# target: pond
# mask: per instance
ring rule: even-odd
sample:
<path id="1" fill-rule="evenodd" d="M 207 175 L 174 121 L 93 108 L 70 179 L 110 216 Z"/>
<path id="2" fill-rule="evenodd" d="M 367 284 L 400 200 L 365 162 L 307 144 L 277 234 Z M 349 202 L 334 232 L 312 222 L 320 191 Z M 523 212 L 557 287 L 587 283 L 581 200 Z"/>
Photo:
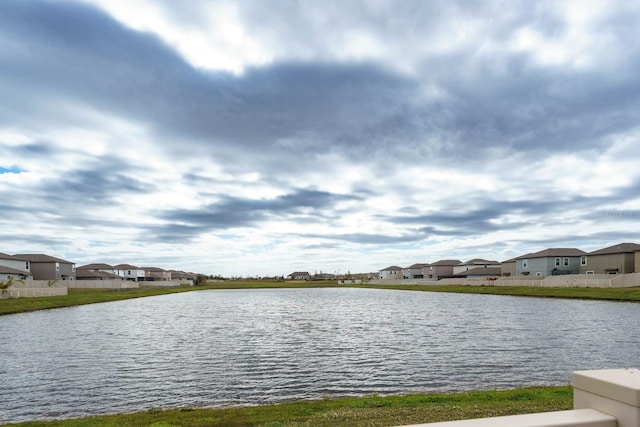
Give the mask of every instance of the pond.
<path id="1" fill-rule="evenodd" d="M 105 413 L 142 411 L 154 407 L 207 407 L 271 403 L 292 400 L 361 395 L 451 391 L 570 383 L 573 370 L 630 367 L 640 366 L 640 304 L 625 303 L 345 288 L 287 289 L 201 291 L 35 312 L 0 317 L 0 389 L 2 396 L 1 423 L 50 418 L 66 418 Z"/>

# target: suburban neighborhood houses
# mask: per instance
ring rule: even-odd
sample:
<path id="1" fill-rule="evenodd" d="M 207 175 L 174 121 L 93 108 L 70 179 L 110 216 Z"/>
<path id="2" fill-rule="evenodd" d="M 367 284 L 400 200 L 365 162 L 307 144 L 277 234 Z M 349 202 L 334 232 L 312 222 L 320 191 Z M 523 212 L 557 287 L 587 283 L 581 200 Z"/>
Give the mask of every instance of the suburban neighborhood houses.
<path id="1" fill-rule="evenodd" d="M 11 255 L 0 252 L 0 281 L 1 289 L 0 298 L 65 295 L 68 288 L 128 288 L 144 286 L 164 287 L 177 286 L 181 284 L 193 284 L 197 278 L 198 274 L 175 270 L 167 270 L 157 267 L 140 267 L 129 264 L 120 264 L 113 266 L 102 263 L 90 264 L 78 267 L 73 262 L 43 254 L 19 254 Z"/>
<path id="2" fill-rule="evenodd" d="M 589 252 L 576 248 L 550 248 L 512 258 L 501 262 L 482 258 L 475 258 L 465 261 L 454 259 L 443 259 L 430 263 L 416 263 L 406 267 L 394 265 L 381 269 L 377 273 L 347 274 L 310 273 L 306 271 L 296 271 L 286 276 L 286 280 L 306 281 L 319 280 L 336 280 L 344 284 L 368 281 L 374 283 L 390 283 L 485 284 L 527 286 L 640 286 L 640 243 L 619 243 Z M 142 267 L 126 263 L 117 264 L 93 263 L 77 267 L 73 262 L 43 254 L 10 254 L 0 253 L 0 284 L 4 285 L 0 298 L 32 296 L 60 295 L 63 288 L 126 288 L 143 286 L 178 286 L 185 283 L 193 284 L 198 275 L 178 270 L 166 270 L 155 266 Z M 17 288 L 31 289 L 31 292 L 19 292 Z"/>
<path id="3" fill-rule="evenodd" d="M 102 263 L 90 264 L 78 267 L 72 262 L 44 254 L 21 254 L 11 255 L 0 253 L 0 280 L 5 280 L 11 277 L 17 280 L 49 280 L 62 281 L 85 280 L 109 280 L 152 281 L 193 280 L 197 274 L 174 270 L 166 270 L 156 267 L 139 267 L 128 264 L 120 264 L 113 266 Z"/>
<path id="4" fill-rule="evenodd" d="M 576 248 L 549 248 L 537 252 L 525 254 L 502 262 L 486 260 L 479 258 L 473 259 L 463 262 L 459 260 L 444 259 L 431 263 L 417 263 L 405 268 L 394 265 L 379 270 L 378 280 L 406 280 L 419 279 L 431 281 L 462 278 L 493 279 L 518 276 L 523 277 L 532 276 L 541 278 L 551 276 L 576 275 L 612 275 L 636 273 L 640 272 L 640 244 L 632 243 L 621 243 L 590 252 L 586 252 Z"/>

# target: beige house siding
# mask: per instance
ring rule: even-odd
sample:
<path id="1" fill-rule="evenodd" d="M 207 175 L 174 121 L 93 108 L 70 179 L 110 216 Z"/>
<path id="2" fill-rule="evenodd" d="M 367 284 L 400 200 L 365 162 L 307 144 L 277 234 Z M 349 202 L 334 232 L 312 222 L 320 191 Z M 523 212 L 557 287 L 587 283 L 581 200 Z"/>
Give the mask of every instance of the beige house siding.
<path id="1" fill-rule="evenodd" d="M 611 273 L 624 274 L 636 272 L 636 254 L 632 253 L 616 253 L 618 254 L 588 255 L 586 258 L 586 265 L 580 265 L 580 274 L 585 274 L 593 272 L 593 274 L 613 274 Z"/>
<path id="2" fill-rule="evenodd" d="M 502 276 L 515 276 L 516 274 L 516 261 L 514 260 L 515 261 L 503 262 L 501 265 L 501 272 Z"/>
<path id="3" fill-rule="evenodd" d="M 636 252 L 635 253 L 635 272 L 640 272 L 640 251 Z"/>

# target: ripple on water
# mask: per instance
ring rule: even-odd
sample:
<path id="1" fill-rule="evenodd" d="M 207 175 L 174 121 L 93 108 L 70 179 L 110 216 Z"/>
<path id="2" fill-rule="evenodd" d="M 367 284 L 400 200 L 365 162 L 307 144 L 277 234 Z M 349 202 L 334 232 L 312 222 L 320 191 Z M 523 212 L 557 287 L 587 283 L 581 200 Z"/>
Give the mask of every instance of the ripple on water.
<path id="1" fill-rule="evenodd" d="M 242 405 L 327 397 L 512 387 L 535 384 L 566 384 L 573 370 L 637 365 L 640 355 L 639 309 L 634 304 L 355 289 L 278 289 L 272 290 L 203 291 L 0 317 L 0 360 L 6 361 L 0 367 L 3 401 L 0 422 L 15 422 L 41 418 L 77 417 L 92 414 L 139 411 L 154 407 Z"/>

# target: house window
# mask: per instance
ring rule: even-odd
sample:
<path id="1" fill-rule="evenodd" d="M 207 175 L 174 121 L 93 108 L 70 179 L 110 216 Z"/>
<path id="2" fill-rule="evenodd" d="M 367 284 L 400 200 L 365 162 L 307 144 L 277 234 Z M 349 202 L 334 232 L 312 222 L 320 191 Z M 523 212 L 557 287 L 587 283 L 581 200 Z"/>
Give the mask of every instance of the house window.
<path id="1" fill-rule="evenodd" d="M 60 271 L 60 266 L 58 262 L 56 262 L 55 266 L 55 270 L 58 271 Z"/>
<path id="2" fill-rule="evenodd" d="M 524 259 L 522 262 L 523 269 L 524 268 L 528 268 L 528 259 Z"/>
<path id="3" fill-rule="evenodd" d="M 29 270 L 29 262 L 27 262 L 29 261 L 25 262 L 25 268 L 28 272 Z"/>
<path id="4" fill-rule="evenodd" d="M 586 271 L 586 274 L 589 275 L 594 275 L 595 271 L 594 273 L 594 270 L 589 270 L 591 271 Z"/>
<path id="5" fill-rule="evenodd" d="M 561 265 L 560 262 L 560 258 L 556 257 L 558 258 L 555 258 L 555 266 L 557 267 Z"/>
<path id="6" fill-rule="evenodd" d="M 587 256 L 581 256 L 581 266 L 586 266 L 587 264 Z"/>
<path id="7" fill-rule="evenodd" d="M 131 275 L 131 270 L 128 270 L 127 273 L 127 275 Z"/>
<path id="8" fill-rule="evenodd" d="M 542 276 L 542 273 L 540 272 L 536 272 L 536 276 Z"/>
<path id="9" fill-rule="evenodd" d="M 563 261 L 563 265 L 565 266 L 569 266 L 569 258 L 564 258 Z"/>
<path id="10" fill-rule="evenodd" d="M 72 267 L 72 272 L 75 272 L 76 270 L 75 264 L 73 264 Z"/>

